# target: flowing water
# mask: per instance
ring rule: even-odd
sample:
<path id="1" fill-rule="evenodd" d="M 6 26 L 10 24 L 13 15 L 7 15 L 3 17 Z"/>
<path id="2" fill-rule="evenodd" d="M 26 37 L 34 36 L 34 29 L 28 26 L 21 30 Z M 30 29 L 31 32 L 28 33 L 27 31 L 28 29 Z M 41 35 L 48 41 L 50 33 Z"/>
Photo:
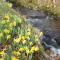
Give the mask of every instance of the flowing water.
<path id="1" fill-rule="evenodd" d="M 20 8 L 20 13 L 23 15 L 27 16 L 28 23 L 31 23 L 34 27 L 38 28 L 43 31 L 49 33 L 50 36 L 52 37 L 56 37 L 60 36 L 60 20 L 54 20 L 50 17 L 46 15 L 41 11 L 41 12 L 28 9 L 24 8 L 22 8 L 21 10 Z"/>

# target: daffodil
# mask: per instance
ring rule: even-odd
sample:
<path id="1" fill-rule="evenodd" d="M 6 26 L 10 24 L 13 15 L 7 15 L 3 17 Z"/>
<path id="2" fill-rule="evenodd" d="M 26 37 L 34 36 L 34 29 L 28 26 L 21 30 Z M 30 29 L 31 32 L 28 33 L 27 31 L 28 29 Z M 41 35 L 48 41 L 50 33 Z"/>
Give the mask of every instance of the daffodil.
<path id="1" fill-rule="evenodd" d="M 43 36 L 43 32 L 40 32 L 40 37 Z"/>
<path id="2" fill-rule="evenodd" d="M 0 60 L 4 60 L 4 58 L 0 58 Z"/>
<path id="3" fill-rule="evenodd" d="M 17 19 L 18 23 L 21 23 L 22 22 L 21 18 L 19 18 Z"/>
<path id="4" fill-rule="evenodd" d="M 21 40 L 25 40 L 25 36 L 23 36 L 22 35 Z"/>
<path id="5" fill-rule="evenodd" d="M 0 33 L 0 37 L 4 36 L 3 35 L 3 33 Z"/>
<path id="6" fill-rule="evenodd" d="M 29 40 L 30 40 L 30 37 L 29 36 L 25 36 L 26 39 Z"/>
<path id="7" fill-rule="evenodd" d="M 30 46 L 34 44 L 31 42 L 29 42 Z"/>
<path id="8" fill-rule="evenodd" d="M 9 21 L 11 20 L 6 20 L 7 23 L 11 22 Z"/>
<path id="9" fill-rule="evenodd" d="M 21 35 L 19 35 L 19 39 L 21 40 Z"/>
<path id="10" fill-rule="evenodd" d="M 26 40 L 23 40 L 22 43 L 25 44 L 26 42 Z"/>
<path id="11" fill-rule="evenodd" d="M 19 48 L 19 51 L 22 52 L 24 51 L 24 48 Z"/>
<path id="12" fill-rule="evenodd" d="M 19 43 L 21 41 L 20 38 L 16 38 L 15 40 L 14 38 L 14 42 Z"/>
<path id="13" fill-rule="evenodd" d="M 26 49 L 26 53 L 28 54 L 30 52 L 28 46 Z"/>
<path id="14" fill-rule="evenodd" d="M 20 52 L 16 52 L 17 57 L 18 56 L 22 54 Z"/>
<path id="15" fill-rule="evenodd" d="M 4 32 L 7 34 L 11 33 L 10 32 L 10 30 L 8 29 L 4 29 Z"/>
<path id="16" fill-rule="evenodd" d="M 12 23 L 13 26 L 16 26 L 16 22 L 14 20 Z"/>
<path id="17" fill-rule="evenodd" d="M 38 35 L 35 35 L 35 38 L 38 38 Z"/>
<path id="18" fill-rule="evenodd" d="M 35 41 L 38 41 L 39 39 L 38 35 L 35 35 Z"/>
<path id="19" fill-rule="evenodd" d="M 38 51 L 39 49 L 39 47 L 38 46 L 34 46 L 31 48 L 31 52 Z"/>
<path id="20" fill-rule="evenodd" d="M 10 3 L 8 3 L 8 7 L 10 7 L 11 9 L 12 5 L 11 3 Z"/>
<path id="21" fill-rule="evenodd" d="M 8 20 L 10 19 L 9 15 L 6 15 L 4 18 Z"/>
<path id="22" fill-rule="evenodd" d="M 16 55 L 16 51 L 11 52 L 15 55 Z"/>
<path id="23" fill-rule="evenodd" d="M 39 49 L 39 47 L 35 47 L 35 51 L 38 51 Z"/>
<path id="24" fill-rule="evenodd" d="M 7 35 L 7 40 L 11 38 L 11 35 Z"/>
<path id="25" fill-rule="evenodd" d="M 12 28 L 13 26 L 12 22 L 11 24 L 10 22 L 9 27 Z"/>
<path id="26" fill-rule="evenodd" d="M 13 51 L 12 53 L 17 56 L 21 55 L 22 54 L 18 51 L 19 52 Z"/>
<path id="27" fill-rule="evenodd" d="M 6 22 L 5 20 L 2 20 L 1 23 L 2 24 L 4 25 Z"/>
<path id="28" fill-rule="evenodd" d="M 14 56 L 13 55 L 11 60 L 20 60 Z"/>
<path id="29" fill-rule="evenodd" d="M 31 51 L 34 51 L 35 50 L 35 46 L 34 45 L 31 49 Z"/>
<path id="30" fill-rule="evenodd" d="M 27 32 L 30 32 L 32 30 L 29 28 L 28 27 Z"/>
<path id="31" fill-rule="evenodd" d="M 9 26 L 11 28 L 14 26 L 16 26 L 16 22 L 14 21 L 10 23 Z"/>
<path id="32" fill-rule="evenodd" d="M 31 32 L 27 32 L 27 35 L 31 35 Z"/>
<path id="33" fill-rule="evenodd" d="M 0 51 L 0 55 L 5 55 L 5 52 L 4 51 Z"/>

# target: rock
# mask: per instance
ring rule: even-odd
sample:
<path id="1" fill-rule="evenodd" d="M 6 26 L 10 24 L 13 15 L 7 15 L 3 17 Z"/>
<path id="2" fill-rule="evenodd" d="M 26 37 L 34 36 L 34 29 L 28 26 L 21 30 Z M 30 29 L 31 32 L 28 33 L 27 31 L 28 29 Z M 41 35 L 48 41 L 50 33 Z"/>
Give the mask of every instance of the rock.
<path id="1" fill-rule="evenodd" d="M 54 38 L 58 45 L 60 46 L 60 36 L 58 36 Z"/>

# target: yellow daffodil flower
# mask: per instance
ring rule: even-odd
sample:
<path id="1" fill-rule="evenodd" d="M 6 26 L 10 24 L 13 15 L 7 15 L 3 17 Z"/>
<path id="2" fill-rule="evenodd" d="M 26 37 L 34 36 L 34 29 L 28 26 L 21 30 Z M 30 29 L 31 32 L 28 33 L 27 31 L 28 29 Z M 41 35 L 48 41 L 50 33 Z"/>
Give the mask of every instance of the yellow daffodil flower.
<path id="1" fill-rule="evenodd" d="M 7 40 L 11 38 L 11 35 L 7 35 Z"/>
<path id="2" fill-rule="evenodd" d="M 19 35 L 19 39 L 21 40 L 21 35 Z"/>
<path id="3" fill-rule="evenodd" d="M 34 44 L 31 42 L 29 42 L 30 46 Z"/>
<path id="4" fill-rule="evenodd" d="M 9 21 L 11 20 L 6 20 L 7 23 L 11 22 Z"/>
<path id="5" fill-rule="evenodd" d="M 6 15 L 4 18 L 8 20 L 10 19 L 9 15 Z"/>
<path id="6" fill-rule="evenodd" d="M 35 50 L 35 46 L 34 45 L 31 49 L 31 51 L 34 51 Z"/>
<path id="7" fill-rule="evenodd" d="M 6 22 L 5 20 L 2 20 L 1 23 L 2 24 L 4 25 Z"/>
<path id="8" fill-rule="evenodd" d="M 30 52 L 28 47 L 25 48 L 27 49 L 25 49 L 27 54 Z"/>
<path id="9" fill-rule="evenodd" d="M 16 26 L 16 22 L 14 20 L 12 23 L 13 26 Z"/>
<path id="10" fill-rule="evenodd" d="M 12 5 L 11 3 L 10 3 L 8 3 L 8 7 L 10 7 L 11 9 Z"/>
<path id="11" fill-rule="evenodd" d="M 22 54 L 20 52 L 16 52 L 17 57 L 18 56 Z"/>
<path id="12" fill-rule="evenodd" d="M 39 47 L 38 46 L 34 46 L 31 48 L 31 52 L 38 51 L 39 49 Z"/>
<path id="13" fill-rule="evenodd" d="M 18 38 L 14 39 L 14 42 L 19 43 L 21 40 L 21 38 Z"/>
<path id="14" fill-rule="evenodd" d="M 29 49 L 26 49 L 26 53 L 28 54 L 30 52 Z"/>
<path id="15" fill-rule="evenodd" d="M 36 38 L 35 41 L 38 41 L 40 39 Z"/>
<path id="16" fill-rule="evenodd" d="M 3 33 L 0 33 L 0 37 L 4 36 L 3 35 Z"/>
<path id="17" fill-rule="evenodd" d="M 19 51 L 22 52 L 24 51 L 24 48 L 19 48 Z"/>
<path id="18" fill-rule="evenodd" d="M 26 42 L 26 40 L 23 40 L 22 43 L 25 44 Z"/>
<path id="19" fill-rule="evenodd" d="M 18 22 L 21 23 L 22 22 L 21 18 L 18 18 Z"/>
<path id="20" fill-rule="evenodd" d="M 10 30 L 8 29 L 4 29 L 4 32 L 7 34 L 11 33 L 10 32 Z"/>
<path id="21" fill-rule="evenodd" d="M 9 27 L 12 28 L 13 26 L 12 22 L 11 24 L 10 22 Z"/>
<path id="22" fill-rule="evenodd" d="M 28 27 L 27 32 L 30 32 L 32 30 L 29 28 Z"/>
<path id="23" fill-rule="evenodd" d="M 11 52 L 15 55 L 16 55 L 16 51 Z"/>
<path id="24" fill-rule="evenodd" d="M 35 35 L 35 41 L 38 41 L 39 39 L 38 35 Z"/>
<path id="25" fill-rule="evenodd" d="M 25 36 L 27 40 L 30 40 L 30 37 L 29 36 Z"/>
<path id="26" fill-rule="evenodd" d="M 39 49 L 39 47 L 35 47 L 35 51 L 38 51 Z"/>
<path id="27" fill-rule="evenodd" d="M 25 40 L 25 36 L 23 36 L 22 35 L 21 40 Z"/>
<path id="28" fill-rule="evenodd" d="M 38 35 L 35 35 L 35 38 L 38 38 Z"/>
<path id="29" fill-rule="evenodd" d="M 4 58 L 0 58 L 0 60 L 4 60 Z"/>
<path id="30" fill-rule="evenodd" d="M 13 51 L 12 53 L 17 56 L 21 55 L 21 53 L 19 52 Z"/>
<path id="31" fill-rule="evenodd" d="M 15 57 L 13 55 L 11 60 L 20 60 Z"/>
<path id="32" fill-rule="evenodd" d="M 31 35 L 31 32 L 27 32 L 27 35 Z"/>
<path id="33" fill-rule="evenodd" d="M 5 52 L 4 51 L 0 51 L 0 55 L 5 55 Z"/>
<path id="34" fill-rule="evenodd" d="M 43 36 L 43 32 L 40 32 L 40 36 L 39 34 L 40 37 Z"/>

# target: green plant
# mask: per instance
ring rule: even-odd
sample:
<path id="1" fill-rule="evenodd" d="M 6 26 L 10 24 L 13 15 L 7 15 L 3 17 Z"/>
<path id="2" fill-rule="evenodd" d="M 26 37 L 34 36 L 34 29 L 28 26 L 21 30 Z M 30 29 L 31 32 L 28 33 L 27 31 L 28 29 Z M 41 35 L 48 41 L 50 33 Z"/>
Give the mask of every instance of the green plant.
<path id="1" fill-rule="evenodd" d="M 2 4 L 4 5 L 2 5 L 0 6 L 2 14 L 1 13 L 0 26 L 0 43 L 3 45 L 0 45 L 4 48 L 2 49 L 1 47 L 0 53 L 0 57 L 1 55 L 0 60 L 22 60 L 27 59 L 28 60 L 32 60 L 33 54 L 33 53 L 38 52 L 40 53 L 41 51 L 41 54 L 44 53 L 44 49 L 42 52 L 42 47 L 39 42 L 39 38 L 42 37 L 40 36 L 44 34 L 37 29 L 33 27 L 31 26 L 33 25 L 28 24 L 26 19 L 24 18 L 23 18 L 14 12 L 14 10 L 11 10 L 11 7 L 9 7 L 11 5 L 8 4 L 10 3 L 1 2 L 3 3 L 0 2 Z M 8 8 L 4 8 L 6 7 L 8 6 L 7 5 L 4 4 L 7 4 L 9 5 L 8 7 Z M 41 58 L 40 56 L 39 58 Z"/>
<path id="2" fill-rule="evenodd" d="M 31 60 L 32 59 L 32 55 L 35 51 L 39 51 L 40 48 L 39 48 L 39 45 L 38 42 L 39 42 L 39 36 L 41 36 L 42 32 L 41 33 L 38 33 L 33 30 L 32 26 L 30 26 L 29 24 L 27 24 L 26 21 L 21 19 L 22 19 L 15 15 L 5 15 L 0 22 L 0 43 L 2 43 L 3 45 L 10 45 L 8 47 L 7 53 L 4 54 L 8 54 L 9 55 L 8 53 L 10 50 L 11 56 L 15 56 L 16 59 L 18 57 L 19 59 L 23 60 L 25 56 L 27 57 L 28 60 Z M 2 53 L 3 55 L 4 53 L 1 52 L 0 54 Z M 22 59 L 20 57 L 22 57 Z M 34 31 L 34 32 L 33 31 Z M 5 49 L 5 48 L 4 48 Z M 6 49 L 7 49 L 7 48 Z M 8 57 L 7 57 L 8 58 Z M 12 57 L 13 58 L 13 57 Z"/>

